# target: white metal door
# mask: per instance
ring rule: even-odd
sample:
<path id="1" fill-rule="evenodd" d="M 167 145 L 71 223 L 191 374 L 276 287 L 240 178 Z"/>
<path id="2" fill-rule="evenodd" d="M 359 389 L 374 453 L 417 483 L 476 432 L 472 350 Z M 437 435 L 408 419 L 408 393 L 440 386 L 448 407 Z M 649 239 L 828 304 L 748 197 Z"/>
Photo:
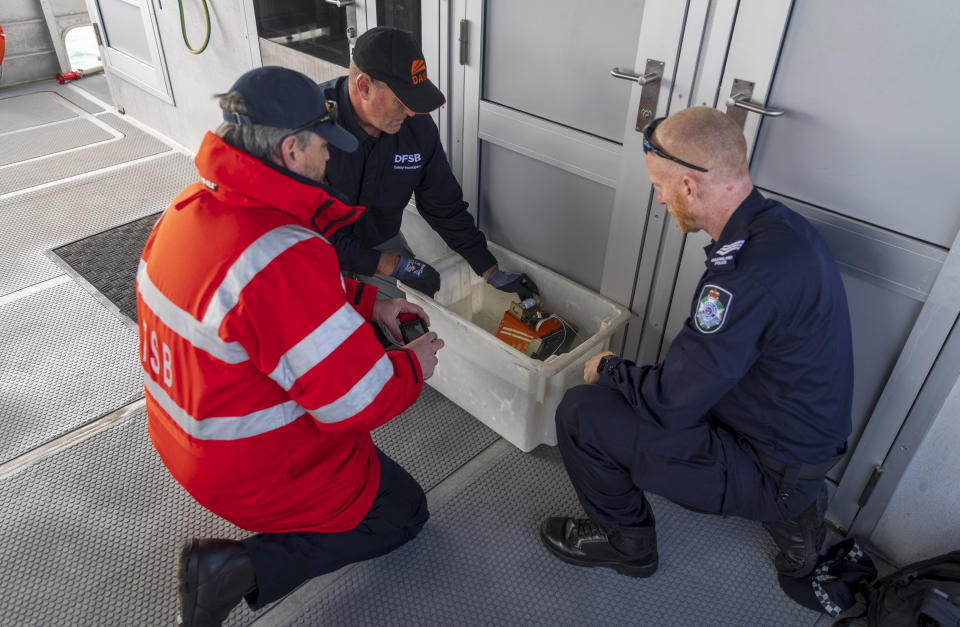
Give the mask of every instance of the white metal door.
<path id="1" fill-rule="evenodd" d="M 174 101 L 156 22 L 153 6 L 148 0 L 86 0 L 88 9 L 93 19 L 101 49 L 101 56 L 110 73 L 134 84 L 170 104 Z"/>
<path id="2" fill-rule="evenodd" d="M 640 150 L 635 140 L 638 107 L 642 86 L 611 77 L 614 66 L 643 74 L 649 57 L 662 62 L 662 79 L 655 82 L 660 94 L 653 109 L 666 110 L 677 69 L 679 44 L 688 12 L 687 3 L 670 0 L 620 0 L 588 5 L 571 1 L 540 0 L 518 3 L 505 0 L 465 0 L 463 13 L 467 46 L 462 73 L 464 103 L 462 181 L 465 194 L 488 238 L 628 305 L 636 266 L 639 228 L 634 232 L 632 253 L 610 242 L 610 234 L 645 218 L 650 194 L 644 172 L 624 170 L 621 164 Z M 642 198 L 620 198 L 621 180 L 642 181 Z M 628 276 L 629 280 L 606 287 L 608 274 Z M 702 14 L 696 28 L 704 28 Z M 706 7 L 707 1 L 689 3 Z"/>

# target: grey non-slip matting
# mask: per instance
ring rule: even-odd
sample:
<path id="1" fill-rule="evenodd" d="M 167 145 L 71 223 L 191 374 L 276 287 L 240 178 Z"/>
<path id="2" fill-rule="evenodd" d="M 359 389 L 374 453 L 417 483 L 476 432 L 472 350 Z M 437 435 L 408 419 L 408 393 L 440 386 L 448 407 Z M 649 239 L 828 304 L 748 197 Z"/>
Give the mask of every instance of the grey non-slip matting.
<path id="1" fill-rule="evenodd" d="M 176 612 L 176 547 L 182 538 L 193 536 L 241 538 L 248 534 L 204 510 L 169 476 L 149 442 L 144 411 L 0 481 L 0 612 L 6 625 L 173 625 Z M 498 438 L 495 434 L 429 389 L 415 406 L 374 433 L 378 445 L 429 489 Z M 257 616 L 241 603 L 227 621 L 229 625 L 249 625 Z"/>
<path id="2" fill-rule="evenodd" d="M 0 166 L 55 154 L 59 152 L 113 139 L 114 136 L 88 119 L 71 119 L 58 124 L 25 129 L 13 132 L 0 138 Z M 41 163 L 34 162 L 34 167 L 44 167 Z"/>
<path id="3" fill-rule="evenodd" d="M 52 250 L 53 255 L 113 304 L 119 312 L 135 323 L 137 319 L 136 312 L 136 292 L 135 285 L 139 259 L 150 232 L 161 214 L 158 212 Z"/>
<path id="4" fill-rule="evenodd" d="M 52 156 L 40 162 L 25 163 L 6 168 L 0 170 L 0 195 L 26 189 L 72 176 L 90 172 L 136 159 L 172 150 L 169 146 L 113 114 L 102 114 L 99 118 L 122 133 L 123 137 L 115 141 L 88 147 L 72 153 Z"/>
<path id="5" fill-rule="evenodd" d="M 137 218 L 164 210 L 183 187 L 196 180 L 196 169 L 189 158 L 181 154 L 170 154 L 151 161 L 73 181 L 0 201 L 0 296 L 63 274 L 62 270 L 45 256 L 50 249 L 105 230 Z"/>
<path id="6" fill-rule="evenodd" d="M 387 556 L 358 565 L 319 595 L 291 625 L 731 625 L 813 626 L 819 615 L 794 603 L 780 591 L 772 564 L 773 545 L 759 523 L 693 513 L 658 497 L 650 498 L 656 514 L 661 566 L 651 579 L 631 579 L 604 568 L 586 569 L 559 562 L 544 550 L 537 539 L 537 527 L 547 515 L 583 515 L 555 448 L 541 447 L 529 455 L 512 450 L 431 514 L 431 519 L 416 539 Z"/>
<path id="7" fill-rule="evenodd" d="M 0 306 L 0 404 L 0 463 L 6 462 L 46 442 L 59 437 L 142 396 L 142 377 L 137 355 L 137 335 L 75 284 L 67 282 Z"/>

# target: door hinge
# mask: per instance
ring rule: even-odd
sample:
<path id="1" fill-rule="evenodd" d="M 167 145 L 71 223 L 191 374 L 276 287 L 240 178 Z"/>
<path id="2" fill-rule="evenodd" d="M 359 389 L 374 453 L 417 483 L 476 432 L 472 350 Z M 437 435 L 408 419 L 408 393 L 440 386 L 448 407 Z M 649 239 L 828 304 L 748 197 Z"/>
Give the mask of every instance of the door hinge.
<path id="1" fill-rule="evenodd" d="M 857 505 L 861 508 L 865 507 L 865 506 L 876 486 L 884 471 L 883 465 L 876 465 L 873 469 L 872 473 L 862 493 L 857 501 Z"/>
<path id="2" fill-rule="evenodd" d="M 467 65 L 468 41 L 468 29 L 469 21 L 465 19 L 461 19 L 459 23 L 459 65 Z"/>
<path id="3" fill-rule="evenodd" d="M 103 43 L 98 25 L 96 22 L 92 22 L 92 26 L 98 46 L 103 47 Z"/>

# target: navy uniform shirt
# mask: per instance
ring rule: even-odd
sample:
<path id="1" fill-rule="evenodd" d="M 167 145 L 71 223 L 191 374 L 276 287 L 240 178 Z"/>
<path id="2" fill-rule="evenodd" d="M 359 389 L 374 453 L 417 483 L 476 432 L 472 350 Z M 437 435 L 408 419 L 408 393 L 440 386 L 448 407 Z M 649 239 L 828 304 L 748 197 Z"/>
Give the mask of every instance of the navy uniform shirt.
<path id="1" fill-rule="evenodd" d="M 763 198 L 755 188 L 728 220 L 719 239 L 706 247 L 706 269 L 696 290 L 689 317 L 660 365 L 638 366 L 623 360 L 600 378 L 600 384 L 619 390 L 641 419 L 655 421 L 661 429 L 675 433 L 705 420 L 720 422 L 745 437 L 757 449 L 784 462 L 814 464 L 828 460 L 841 451 L 851 431 L 853 365 L 851 331 L 846 297 L 838 268 L 824 241 L 806 220 L 780 203 Z"/>
<path id="2" fill-rule="evenodd" d="M 450 248 L 462 255 L 478 275 L 498 262 L 488 250 L 485 237 L 479 230 L 462 197 L 462 191 L 451 170 L 441 144 L 438 130 L 430 115 L 418 115 L 408 118 L 396 134 L 382 133 L 375 139 L 362 130 L 354 115 L 349 97 L 347 77 L 341 77 L 321 84 L 327 100 L 337 100 L 341 124 L 356 137 L 360 145 L 354 153 L 348 153 L 329 145 L 330 157 L 326 167 L 326 178 L 329 184 L 343 195 L 347 203 L 366 207 L 364 214 L 351 226 L 337 232 L 330 240 L 337 252 L 342 270 L 367 275 L 374 274 L 380 253 L 372 249 L 399 233 L 404 208 L 414 194 L 418 211 Z"/>

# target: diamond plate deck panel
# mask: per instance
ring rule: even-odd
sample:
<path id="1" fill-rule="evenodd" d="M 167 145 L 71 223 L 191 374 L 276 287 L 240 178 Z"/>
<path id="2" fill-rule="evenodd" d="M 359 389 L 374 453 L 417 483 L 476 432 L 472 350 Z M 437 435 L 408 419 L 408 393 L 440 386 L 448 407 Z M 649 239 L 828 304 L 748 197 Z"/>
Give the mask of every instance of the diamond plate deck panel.
<path id="1" fill-rule="evenodd" d="M 0 610 L 5 625 L 174 625 L 176 613 L 176 550 L 178 540 L 193 534 L 237 538 L 246 533 L 200 508 L 166 471 L 149 442 L 144 411 L 133 418 L 106 429 L 56 455 L 41 460 L 0 483 Z"/>
<path id="2" fill-rule="evenodd" d="M 25 163 L 0 170 L 0 195 L 52 182 L 68 177 L 93 171 L 121 163 L 171 150 L 169 146 L 112 114 L 103 114 L 99 118 L 125 135 L 122 138 L 107 144 L 92 146 L 73 153 L 51 157 L 39 163 Z"/>
<path id="3" fill-rule="evenodd" d="M 8 132 L 57 121 L 77 117 L 76 113 L 65 106 L 54 97 L 51 92 L 44 92 L 13 94 L 7 89 L 0 91 L 0 133 Z"/>
<path id="4" fill-rule="evenodd" d="M 536 530 L 543 519 L 551 515 L 583 515 L 555 448 L 541 447 L 529 455 L 512 450 L 439 508 L 416 540 L 379 559 L 359 564 L 320 594 L 292 625 L 685 625 L 814 625 L 819 615 L 794 603 L 780 591 L 772 564 L 774 548 L 760 524 L 740 519 L 696 514 L 655 496 L 651 499 L 658 519 L 660 570 L 650 579 L 632 579 L 603 568 L 581 569 L 553 558 L 539 543 Z"/>
<path id="5" fill-rule="evenodd" d="M 0 201 L 0 296 L 63 274 L 62 270 L 44 255 L 47 250 L 88 236 L 140 217 L 165 209 L 180 190 L 196 179 L 196 170 L 190 159 L 182 154 L 171 154 L 152 161 Z"/>
<path id="6" fill-rule="evenodd" d="M 112 135 L 87 119 L 74 119 L 56 125 L 25 129 L 4 136 L 0 142 L 0 166 L 54 154 L 63 151 L 113 139 Z M 34 162 L 34 167 L 43 166 Z"/>
<path id="7" fill-rule="evenodd" d="M 46 442 L 61 436 L 142 396 L 142 377 L 137 355 L 137 335 L 114 317 L 76 284 L 65 283 L 0 306 L 0 418 L 0 463 L 6 462 Z"/>
<path id="8" fill-rule="evenodd" d="M 169 475 L 150 444 L 143 409 L 129 419 L 112 426 L 54 456 L 39 461 L 0 482 L 0 614 L 5 624 L 84 625 L 172 625 L 176 612 L 175 550 L 180 540 L 191 535 L 240 539 L 248 533 L 214 516 L 196 504 Z M 374 433 L 376 440 L 386 453 L 403 464 L 427 488 L 447 476 L 498 437 L 431 389 L 409 410 Z M 229 617 L 227 625 L 249 625 L 257 616 L 242 603 Z"/>
<path id="9" fill-rule="evenodd" d="M 59 95 L 81 109 L 90 113 L 98 113 L 104 111 L 103 107 L 89 99 L 70 84 L 62 85 L 51 79 L 0 88 L 0 98 L 5 98 L 29 94 L 40 93 L 54 94 Z M 30 118 L 31 126 L 40 123 Z"/>

